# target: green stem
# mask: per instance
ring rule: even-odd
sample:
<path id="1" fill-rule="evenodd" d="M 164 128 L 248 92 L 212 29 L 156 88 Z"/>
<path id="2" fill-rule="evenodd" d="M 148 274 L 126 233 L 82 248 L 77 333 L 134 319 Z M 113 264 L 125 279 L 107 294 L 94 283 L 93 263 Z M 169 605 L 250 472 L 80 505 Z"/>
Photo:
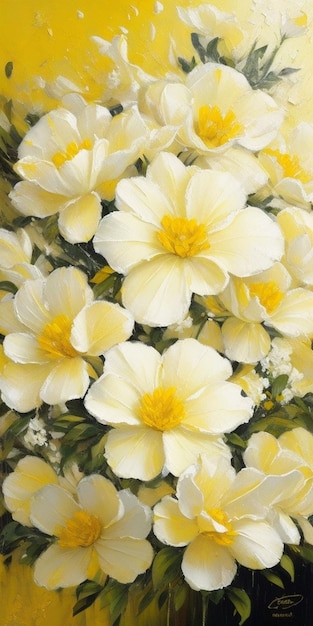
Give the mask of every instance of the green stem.
<path id="1" fill-rule="evenodd" d="M 169 582 L 168 589 L 168 596 L 167 609 L 166 622 L 166 626 L 171 626 L 171 614 L 172 596 L 172 588 L 170 583 Z"/>
<path id="2" fill-rule="evenodd" d="M 206 626 L 206 622 L 208 610 L 208 606 L 209 600 L 207 595 L 203 593 L 202 596 L 202 621 L 201 626 Z"/>

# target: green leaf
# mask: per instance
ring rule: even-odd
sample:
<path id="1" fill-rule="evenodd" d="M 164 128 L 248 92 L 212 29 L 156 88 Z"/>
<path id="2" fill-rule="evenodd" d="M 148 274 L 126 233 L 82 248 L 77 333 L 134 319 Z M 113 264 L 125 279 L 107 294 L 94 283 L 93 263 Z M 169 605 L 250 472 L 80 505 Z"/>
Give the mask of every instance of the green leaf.
<path id="1" fill-rule="evenodd" d="M 5 74 L 7 78 L 10 78 L 12 74 L 13 70 L 13 63 L 14 62 L 10 61 L 6 63 L 5 68 Z"/>
<path id="2" fill-rule="evenodd" d="M 12 282 L 6 281 L 0 281 L 0 290 L 6 291 L 11 293 L 14 294 L 18 291 L 18 288 Z"/>
<path id="3" fill-rule="evenodd" d="M 251 611 L 251 601 L 248 595 L 244 589 L 233 587 L 226 590 L 226 594 L 230 601 L 233 605 L 240 616 L 240 620 L 239 625 L 240 626 L 249 618 Z"/>
<path id="4" fill-rule="evenodd" d="M 293 560 L 286 554 L 284 554 L 281 559 L 280 564 L 284 571 L 288 573 L 292 582 L 294 581 L 295 574 L 295 570 Z"/>
<path id="5" fill-rule="evenodd" d="M 125 610 L 128 602 L 128 586 L 120 583 L 114 580 L 109 580 L 109 581 L 101 592 L 100 597 L 101 607 L 109 606 L 111 618 L 113 623 L 116 621 Z"/>
<path id="6" fill-rule="evenodd" d="M 283 582 L 279 576 L 270 570 L 262 570 L 262 575 L 270 582 L 283 589 L 285 588 Z"/>
<path id="7" fill-rule="evenodd" d="M 166 547 L 156 554 L 152 567 L 152 576 L 153 586 L 155 590 L 162 588 L 181 576 L 181 568 L 182 552 L 171 547 Z"/>
<path id="8" fill-rule="evenodd" d="M 276 378 L 274 380 L 271 387 L 272 396 L 276 399 L 282 392 L 285 388 L 288 382 L 288 375 L 284 374 L 280 375 Z"/>

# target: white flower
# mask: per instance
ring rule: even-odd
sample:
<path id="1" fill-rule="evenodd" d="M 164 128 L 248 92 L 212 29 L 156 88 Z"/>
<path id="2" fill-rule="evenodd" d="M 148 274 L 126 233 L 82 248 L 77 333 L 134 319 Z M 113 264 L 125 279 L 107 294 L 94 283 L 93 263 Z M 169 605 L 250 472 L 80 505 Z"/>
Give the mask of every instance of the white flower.
<path id="1" fill-rule="evenodd" d="M 44 402 L 51 405 L 63 403 L 70 399 L 83 397 L 89 385 L 89 377 L 96 378 L 97 374 L 89 361 L 102 370 L 102 362 L 93 358 L 102 355 L 115 344 L 128 338 L 132 334 L 133 322 L 132 315 L 118 305 L 105 301 L 94 301 L 92 289 L 88 286 L 86 275 L 74 267 L 55 269 L 46 279 L 25 281 L 13 300 L 6 302 L 0 302 L 0 326 L 4 325 L 6 315 L 10 314 L 10 329 L 4 340 L 4 351 L 9 360 L 3 367 L 0 376 L 0 386 L 3 400 L 10 407 L 22 412 L 28 411 Z"/>
<path id="2" fill-rule="evenodd" d="M 57 485 L 46 486 L 34 495 L 31 505 L 31 518 L 32 524 L 47 534 L 56 537 L 56 541 L 38 558 L 35 564 L 34 575 L 37 584 L 52 589 L 60 587 L 70 587 L 96 575 L 99 569 L 121 583 L 133 582 L 138 575 L 142 573 L 150 566 L 153 555 L 152 547 L 146 539 L 151 527 L 151 511 L 146 507 L 128 490 L 117 492 L 111 481 L 99 475 L 91 475 L 78 482 L 76 500 L 68 491 Z"/>
<path id="3" fill-rule="evenodd" d="M 282 264 L 277 263 L 269 269 L 259 274 L 243 279 L 232 277 L 227 287 L 219 297 L 224 305 L 233 316 L 229 317 L 223 324 L 222 329 L 225 353 L 231 360 L 247 363 L 256 363 L 267 355 L 271 346 L 271 339 L 266 327 L 274 328 L 285 337 L 311 336 L 313 332 L 313 320 L 312 316 L 313 294 L 310 290 L 303 288 L 292 289 L 292 278 Z"/>
<path id="4" fill-rule="evenodd" d="M 236 561 L 250 569 L 262 569 L 274 566 L 281 559 L 283 544 L 277 533 L 265 519 L 267 507 L 258 500 L 258 485 L 256 481 L 256 473 L 243 470 L 236 475 L 230 461 L 223 458 L 213 460 L 203 455 L 198 464 L 188 468 L 178 481 L 177 488 L 177 499 L 167 496 L 154 507 L 154 532 L 161 542 L 178 547 L 187 546 L 183 553 L 182 570 L 186 580 L 193 589 L 210 591 L 226 587 L 233 581 L 237 570 Z"/>
<path id="5" fill-rule="evenodd" d="M 146 138 L 146 128 L 136 108 L 112 117 L 108 109 L 95 104 L 86 105 L 83 101 L 76 115 L 68 109 L 61 107 L 44 115 L 26 135 L 19 147 L 18 152 L 19 159 L 15 166 L 15 170 L 24 180 L 16 184 L 10 196 L 14 205 L 23 215 L 33 215 L 41 218 L 59 213 L 59 228 L 63 238 L 72 243 L 89 241 L 96 230 L 101 214 L 101 198 L 112 198 L 112 182 L 122 176 L 129 166 L 133 164 L 141 153 Z M 75 102 L 83 100 L 78 97 Z"/>
<path id="6" fill-rule="evenodd" d="M 270 192 L 290 204 L 300 206 L 307 210 L 310 210 L 310 204 L 313 199 L 313 124 L 305 122 L 301 122 L 291 131 L 287 139 L 277 141 L 259 153 L 258 157 L 262 166 L 269 175 Z"/>
<path id="7" fill-rule="evenodd" d="M 187 75 L 185 84 L 162 81 L 153 84 L 147 89 L 146 98 L 147 104 L 160 124 L 177 126 L 177 138 L 183 148 L 193 149 L 196 155 L 215 155 L 224 152 L 234 145 L 255 152 L 267 146 L 276 136 L 283 119 L 283 112 L 269 95 L 259 90 L 253 90 L 242 73 L 226 65 L 209 62 L 198 66 Z"/>
<path id="8" fill-rule="evenodd" d="M 229 449 L 223 442 L 221 435 L 248 421 L 252 413 L 252 403 L 250 399 L 242 397 L 240 387 L 227 381 L 232 372 L 230 363 L 213 349 L 191 338 L 178 341 L 164 352 L 162 356 L 152 347 L 139 343 L 125 342 L 107 352 L 104 373 L 91 387 L 85 399 L 86 408 L 101 423 L 110 425 L 114 428 L 109 431 L 105 449 L 105 454 L 109 464 L 117 475 L 127 478 L 131 477 L 146 480 L 152 479 L 163 471 L 168 471 L 177 476 L 190 464 L 195 461 L 199 453 L 207 451 L 212 457 L 223 455 L 229 456 Z"/>
<path id="9" fill-rule="evenodd" d="M 112 268 L 126 276 L 122 286 L 122 300 L 125 307 L 131 311 L 137 321 L 152 326 L 165 326 L 182 321 L 188 314 L 192 293 L 203 295 L 217 294 L 227 285 L 230 272 L 237 276 L 247 276 L 269 267 L 283 253 L 283 238 L 275 222 L 262 211 L 253 207 L 245 207 L 246 197 L 242 188 L 230 174 L 184 166 L 178 158 L 168 153 L 161 153 L 148 167 L 146 177 L 139 177 L 121 181 L 116 189 L 116 203 L 119 211 L 110 214 L 102 219 L 94 239 L 95 250 L 104 256 Z"/>
<path id="10" fill-rule="evenodd" d="M 300 536 L 293 519 L 297 520 L 299 524 L 306 528 L 308 524 L 306 518 L 313 514 L 313 465 L 312 461 L 313 441 L 313 435 L 304 428 L 296 428 L 283 434 L 277 439 L 267 432 L 260 432 L 252 435 L 243 456 L 246 466 L 254 468 L 261 472 L 266 476 L 275 476 L 277 481 L 272 483 L 274 487 L 272 498 L 272 509 L 269 515 L 271 522 L 286 543 L 299 543 Z M 294 484 L 290 481 L 288 489 L 282 489 L 280 479 L 288 475 L 294 474 Z M 311 528 L 311 537 L 313 537 L 313 532 Z"/>

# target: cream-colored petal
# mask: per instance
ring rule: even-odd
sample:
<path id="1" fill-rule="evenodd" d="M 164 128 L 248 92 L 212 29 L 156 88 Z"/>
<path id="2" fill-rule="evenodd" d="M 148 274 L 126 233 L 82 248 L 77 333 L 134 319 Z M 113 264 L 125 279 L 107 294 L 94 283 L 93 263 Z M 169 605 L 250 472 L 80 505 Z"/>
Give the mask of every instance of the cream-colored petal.
<path id="1" fill-rule="evenodd" d="M 230 173 L 208 170 L 203 170 L 195 173 L 190 180 L 186 193 L 186 214 L 189 219 L 196 218 L 198 222 L 206 225 L 209 230 L 208 240 L 210 244 L 210 232 L 215 230 L 222 223 L 226 223 L 233 214 L 243 208 L 246 202 L 246 195 L 242 187 Z"/>
<path id="2" fill-rule="evenodd" d="M 217 435 L 235 430 L 240 425 L 247 422 L 251 418 L 253 411 L 253 403 L 250 398 L 241 396 L 241 386 L 226 381 L 226 382 L 215 383 L 205 389 L 194 397 L 187 400 L 185 404 L 186 410 L 186 415 L 182 421 L 182 425 L 191 430 L 198 429 L 200 431 Z"/>
<path id="3" fill-rule="evenodd" d="M 65 196 L 47 191 L 38 186 L 37 182 L 21 181 L 15 185 L 9 196 L 15 208 L 24 215 L 44 218 L 48 216 L 53 215 L 62 210 L 67 200 Z"/>
<path id="4" fill-rule="evenodd" d="M 201 157 L 196 161 L 196 165 L 203 168 L 210 167 L 211 169 L 230 173 L 241 183 L 246 194 L 256 193 L 260 188 L 266 184 L 268 177 L 266 170 L 260 164 L 255 154 L 238 146 L 231 148 L 224 152 Z"/>
<path id="5" fill-rule="evenodd" d="M 106 540 L 130 537 L 137 539 L 145 539 L 151 530 L 151 525 L 152 513 L 149 507 L 143 505 L 134 494 L 132 494 L 130 490 L 121 490 L 118 495 L 123 508 L 123 514 L 115 523 L 110 525 L 104 533 Z"/>
<path id="6" fill-rule="evenodd" d="M 77 268 L 71 266 L 69 267 L 62 267 L 55 270 L 46 279 L 44 295 L 52 317 L 60 315 L 66 315 L 71 321 L 78 314 L 83 307 L 93 301 L 93 294 L 92 289 L 88 286 L 86 274 Z"/>
<path id="7" fill-rule="evenodd" d="M 31 522 L 29 518 L 31 499 L 35 492 L 48 484 L 55 484 L 59 481 L 57 475 L 52 467 L 47 463 L 38 457 L 32 456 L 24 456 L 18 463 L 14 471 L 5 478 L 3 482 L 2 489 L 4 497 L 5 505 L 12 514 L 13 519 L 27 526 L 31 526 Z"/>
<path id="8" fill-rule="evenodd" d="M 210 233 L 210 253 L 217 262 L 221 262 L 223 266 L 230 272 L 236 276 L 248 276 L 257 272 L 260 272 L 270 267 L 273 263 L 281 258 L 284 247 L 284 243 L 281 231 L 276 223 L 260 209 L 253 207 L 247 207 L 236 215 L 231 223 L 223 229 Z"/>
<path id="9" fill-rule="evenodd" d="M 162 208 L 162 215 L 168 212 L 171 214 L 174 209 L 176 216 L 183 216 L 185 207 L 185 191 L 189 180 L 193 174 L 193 168 L 186 168 L 180 160 L 175 155 L 168 152 L 161 152 L 152 161 L 147 171 L 147 178 L 158 186 L 162 194 L 166 197 L 168 202 L 172 205 L 169 212 L 166 205 Z M 160 210 L 155 212 L 155 216 L 153 221 L 157 224 L 160 218 Z M 159 198 L 159 207 L 160 205 L 160 196 Z"/>
<path id="10" fill-rule="evenodd" d="M 41 349 L 36 338 L 32 335 L 24 333 L 11 333 L 6 336 L 3 344 L 5 353 L 11 360 L 17 363 L 51 363 L 49 357 L 45 351 Z"/>
<path id="11" fill-rule="evenodd" d="M 165 457 L 165 466 L 173 475 L 178 476 L 192 464 L 197 462 L 199 454 L 208 454 L 211 458 L 215 459 L 221 456 L 229 458 L 230 452 L 228 447 L 221 438 L 215 437 L 210 434 L 208 435 L 202 432 L 192 432 L 189 430 L 178 427 L 165 432 L 164 431 L 163 438 Z"/>
<path id="12" fill-rule="evenodd" d="M 141 263 L 132 269 L 130 273 L 125 279 L 122 286 L 122 300 L 125 307 L 130 310 L 137 322 L 154 326 L 166 326 L 180 321 L 187 315 L 191 300 L 191 289 L 184 277 L 183 264 L 183 259 L 179 258 L 174 255 L 167 254 L 157 258 L 153 259 L 148 263 Z"/>
<path id="13" fill-rule="evenodd" d="M 136 478 L 140 480 L 147 481 L 151 480 L 162 472 L 164 464 L 164 453 L 163 448 L 162 433 L 150 428 L 126 427 L 122 429 L 114 429 L 109 432 L 105 450 L 105 455 L 109 464 L 117 476 L 125 478 Z"/>
<path id="14" fill-rule="evenodd" d="M 179 397 L 186 399 L 209 385 L 221 382 L 228 379 L 232 373 L 232 367 L 229 361 L 220 355 L 217 351 L 210 347 L 202 344 L 195 339 L 187 338 L 188 339 L 179 340 L 167 349 L 163 354 L 163 371 L 162 380 L 164 386 L 175 386 Z"/>
<path id="15" fill-rule="evenodd" d="M 161 245 L 157 240 L 156 233 L 156 228 L 152 223 L 141 220 L 136 215 L 132 215 L 125 212 L 113 212 L 102 219 L 93 240 L 93 244 L 96 252 L 100 253 L 107 260 L 111 267 L 122 274 L 126 274 L 133 267 L 142 261 L 149 261 L 155 257 L 165 253 Z"/>
<path id="16" fill-rule="evenodd" d="M 30 329 L 35 333 L 41 333 L 44 326 L 50 321 L 51 317 L 44 303 L 44 288 L 45 282 L 41 279 L 38 280 L 26 281 L 18 291 L 15 297 L 15 310 L 20 322 Z"/>
<path id="17" fill-rule="evenodd" d="M 125 212 L 130 212 L 139 219 L 152 224 L 157 228 L 164 214 L 173 214 L 173 202 L 170 197 L 167 197 L 163 191 L 158 185 L 148 178 L 142 177 L 135 177 L 128 180 L 126 179 L 119 182 L 116 189 L 116 205 L 119 210 Z M 160 156 L 157 162 L 160 165 Z"/>
<path id="18" fill-rule="evenodd" d="M 120 502 L 118 493 L 111 481 L 100 475 L 93 474 L 82 478 L 78 485 L 77 490 L 79 501 L 83 509 L 89 513 L 99 518 L 103 527 L 105 528 L 120 518 L 123 513 L 123 507 Z"/>
<path id="19" fill-rule="evenodd" d="M 181 547 L 186 545 L 193 541 L 198 534 L 198 526 L 195 519 L 185 517 L 182 513 L 179 507 L 178 501 L 169 496 L 165 496 L 154 508 L 154 524 L 153 531 L 157 538 L 165 544 L 167 544 L 178 547 Z"/>
<path id="20" fill-rule="evenodd" d="M 67 204 L 60 214 L 58 222 L 60 231 L 65 240 L 73 244 L 83 242 L 87 242 L 92 238 L 96 231 L 101 217 L 101 204 L 97 193 L 88 193 L 90 194 L 78 197 Z"/>
<path id="21" fill-rule="evenodd" d="M 97 356 L 106 352 L 114 345 L 128 339 L 132 333 L 134 324 L 133 316 L 118 304 L 104 301 L 99 301 L 91 304 L 80 311 L 74 320 L 71 332 L 71 342 L 75 349 L 83 353 L 87 353 L 92 356 Z"/>
<path id="22" fill-rule="evenodd" d="M 237 569 L 234 559 L 226 548 L 218 544 L 204 535 L 199 535 L 186 549 L 183 558 L 182 565 L 182 569 L 185 579 L 192 588 L 198 590 L 212 591 L 229 586 L 234 579 Z"/>
<path id="23" fill-rule="evenodd" d="M 106 573 L 119 582 L 124 583 L 129 583 L 134 581 L 138 575 L 143 573 L 150 567 L 153 557 L 153 551 L 149 541 L 131 538 L 121 538 L 114 540 L 112 539 L 106 540 L 104 534 L 97 542 L 95 547 L 98 556 L 101 569 Z"/>
<path id="24" fill-rule="evenodd" d="M 22 413 L 27 412 L 41 405 L 42 401 L 40 395 L 41 387 L 49 374 L 51 369 L 51 364 L 17 364 L 10 362 L 5 365 L 0 375 L 0 388 L 3 402 L 9 407 Z"/>
<path id="25" fill-rule="evenodd" d="M 280 561 L 283 551 L 283 543 L 279 536 L 268 522 L 252 520 L 242 519 L 238 521 L 233 521 L 233 528 L 236 533 L 233 542 L 229 548 L 233 556 L 240 564 L 252 569 L 263 569 L 273 567 Z"/>
<path id="26" fill-rule="evenodd" d="M 34 494 L 31 504 L 30 517 L 32 524 L 43 532 L 52 536 L 57 534 L 60 528 L 66 525 L 67 520 L 73 517 L 74 514 L 81 509 L 69 491 L 56 484 L 51 484 L 45 486 L 39 491 Z"/>
<path id="27" fill-rule="evenodd" d="M 25 332 L 27 329 L 24 324 L 21 323 L 15 312 L 14 302 L 14 298 L 10 296 L 0 299 L 0 330 L 1 334 L 5 335 L 9 333 L 21 332 Z"/>
<path id="28" fill-rule="evenodd" d="M 184 259 L 184 271 L 183 276 L 191 291 L 198 295 L 202 295 L 206 296 L 211 295 L 215 295 L 221 292 L 226 288 L 229 278 L 226 269 L 220 264 L 216 263 L 214 258 L 208 258 L 210 255 L 210 249 L 208 252 L 204 251 L 197 256 Z"/>
<path id="29" fill-rule="evenodd" d="M 88 389 L 89 383 L 88 365 L 79 357 L 75 358 L 65 358 L 56 364 L 50 372 L 41 388 L 40 396 L 45 403 L 52 405 L 60 404 L 69 400 L 83 397 Z"/>
<path id="30" fill-rule="evenodd" d="M 55 194 L 71 198 L 74 194 L 79 192 L 79 190 L 74 189 L 64 176 L 62 176 L 56 166 L 52 162 L 40 160 L 27 156 L 16 163 L 15 169 L 20 176 L 30 182 L 38 184 L 44 191 Z"/>
<path id="31" fill-rule="evenodd" d="M 136 386 L 124 380 L 118 376 L 109 374 L 105 374 L 92 385 L 85 398 L 85 408 L 101 423 L 115 425 L 115 424 L 140 425 L 140 420 L 137 414 L 141 396 Z"/>
<path id="32" fill-rule="evenodd" d="M 0 263 L 1 269 L 8 268 L 18 264 L 29 263 L 31 262 L 32 250 L 32 244 L 28 235 L 24 229 L 20 228 L 16 232 L 12 232 L 4 228 L 0 228 L 0 242 L 1 246 L 0 253 Z"/>
<path id="33" fill-rule="evenodd" d="M 312 315 L 313 299 L 313 292 L 307 289 L 298 288 L 293 290 L 286 294 L 280 305 L 271 317 L 271 324 L 280 332 L 285 335 L 293 337 L 297 337 L 301 335 L 312 335 L 313 331 L 313 319 Z"/>
<path id="34" fill-rule="evenodd" d="M 224 323 L 222 327 L 222 333 L 225 353 L 230 360 L 246 363 L 256 363 L 265 357 L 269 352 L 271 345 L 270 336 L 260 323 L 248 323 L 239 319 L 234 317 L 229 317 Z"/>
<path id="35" fill-rule="evenodd" d="M 28 155 L 40 158 L 45 158 L 60 149 L 65 150 L 68 144 L 73 141 L 79 142 L 80 138 L 77 129 L 77 124 L 76 117 L 69 110 L 60 107 L 41 117 L 39 121 L 30 129 L 19 146 L 18 153 L 20 159 Z"/>
<path id="36" fill-rule="evenodd" d="M 40 556 L 35 563 L 34 570 L 34 578 L 37 585 L 46 587 L 48 589 L 54 590 L 60 588 L 75 587 L 88 578 L 88 568 L 92 555 L 92 548 L 62 548 L 57 544 L 53 544 L 44 552 Z"/>

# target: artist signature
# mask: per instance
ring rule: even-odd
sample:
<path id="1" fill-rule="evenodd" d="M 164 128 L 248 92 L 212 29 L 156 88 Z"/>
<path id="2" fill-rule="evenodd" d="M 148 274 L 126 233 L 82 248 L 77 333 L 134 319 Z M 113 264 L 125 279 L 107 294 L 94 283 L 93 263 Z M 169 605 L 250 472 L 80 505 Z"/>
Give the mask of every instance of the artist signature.
<path id="1" fill-rule="evenodd" d="M 286 610 L 297 605 L 303 601 L 304 597 L 303 595 L 299 594 L 290 594 L 292 595 L 288 595 L 282 596 L 271 601 L 271 602 L 268 606 L 269 609 L 275 609 Z"/>

